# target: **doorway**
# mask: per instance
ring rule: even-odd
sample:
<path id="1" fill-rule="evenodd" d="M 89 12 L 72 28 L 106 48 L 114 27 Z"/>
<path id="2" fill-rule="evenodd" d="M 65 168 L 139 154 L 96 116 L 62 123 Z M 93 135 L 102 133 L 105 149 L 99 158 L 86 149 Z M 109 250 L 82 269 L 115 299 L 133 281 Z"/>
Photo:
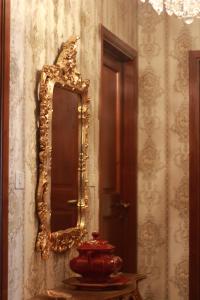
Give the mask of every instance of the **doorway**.
<path id="1" fill-rule="evenodd" d="M 200 68 L 200 51 L 190 51 L 189 56 L 189 124 L 189 144 L 190 150 L 189 165 L 190 163 L 189 172 L 190 173 L 189 180 L 189 239 L 189 300 L 199 299 L 200 291 L 200 234 L 199 236 L 200 228 L 200 135 Z"/>
<path id="2" fill-rule="evenodd" d="M 8 110 L 9 94 L 9 65 L 10 47 L 9 43 L 10 33 L 9 29 L 10 27 L 10 4 L 9 0 L 2 0 L 0 4 L 0 71 L 0 299 L 5 300 L 7 299 L 8 269 L 8 135 L 9 137 L 8 128 L 8 124 L 9 114 Z"/>
<path id="3" fill-rule="evenodd" d="M 137 79 L 137 52 L 101 25 L 102 58 L 101 71 L 101 96 L 99 113 L 100 127 L 99 168 L 100 223 L 99 225 L 101 237 L 107 240 L 111 243 L 116 246 L 116 253 L 123 258 L 123 270 L 127 272 L 136 272 L 136 268 L 137 213 L 136 215 L 137 203 Z"/>

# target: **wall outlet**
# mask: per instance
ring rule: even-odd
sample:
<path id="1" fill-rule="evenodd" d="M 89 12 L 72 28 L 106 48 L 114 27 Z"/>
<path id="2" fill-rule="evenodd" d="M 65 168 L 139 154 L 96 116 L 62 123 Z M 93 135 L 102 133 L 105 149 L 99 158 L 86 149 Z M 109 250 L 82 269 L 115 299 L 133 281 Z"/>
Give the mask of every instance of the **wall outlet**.
<path id="1" fill-rule="evenodd" d="M 24 172 L 20 171 L 16 171 L 15 176 L 15 188 L 19 190 L 22 189 L 24 189 Z"/>

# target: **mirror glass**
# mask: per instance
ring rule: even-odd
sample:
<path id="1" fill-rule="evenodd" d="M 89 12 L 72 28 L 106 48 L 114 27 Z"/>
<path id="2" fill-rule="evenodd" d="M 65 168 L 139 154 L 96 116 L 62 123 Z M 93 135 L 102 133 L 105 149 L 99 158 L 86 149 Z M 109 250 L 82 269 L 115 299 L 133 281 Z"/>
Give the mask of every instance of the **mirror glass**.
<path id="1" fill-rule="evenodd" d="M 78 177 L 79 173 L 78 168 L 79 155 L 81 142 L 81 126 L 79 126 L 80 119 L 78 113 L 78 108 L 81 104 L 81 96 L 58 85 L 54 87 L 53 97 L 52 118 L 52 149 L 51 172 L 51 231 L 63 230 L 71 227 L 75 227 L 77 223 L 78 210 L 79 184 L 80 180 Z"/>

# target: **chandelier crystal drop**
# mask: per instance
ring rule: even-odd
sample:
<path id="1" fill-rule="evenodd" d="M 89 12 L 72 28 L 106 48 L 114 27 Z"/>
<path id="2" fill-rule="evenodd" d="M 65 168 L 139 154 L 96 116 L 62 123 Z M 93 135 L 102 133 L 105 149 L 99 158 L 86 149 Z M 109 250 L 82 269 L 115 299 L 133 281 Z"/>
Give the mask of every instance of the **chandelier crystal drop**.
<path id="1" fill-rule="evenodd" d="M 180 18 L 181 18 L 186 22 L 184 23 L 190 24 L 193 22 L 193 18 L 195 17 L 200 18 L 200 0 L 147 0 L 149 2 L 157 13 L 160 14 L 164 11 L 166 11 L 168 15 L 173 15 L 173 14 Z M 146 0 L 140 0 L 144 3 Z"/>

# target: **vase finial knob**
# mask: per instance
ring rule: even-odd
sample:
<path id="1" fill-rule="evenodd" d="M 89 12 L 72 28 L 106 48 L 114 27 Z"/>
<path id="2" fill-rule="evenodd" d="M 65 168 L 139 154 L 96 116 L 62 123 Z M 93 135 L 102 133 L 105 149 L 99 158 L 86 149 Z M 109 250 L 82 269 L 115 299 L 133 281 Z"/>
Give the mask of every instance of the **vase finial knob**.
<path id="1" fill-rule="evenodd" d="M 94 240 L 100 239 L 99 238 L 99 232 L 95 232 L 97 231 L 93 232 L 92 231 L 92 236 Z"/>

